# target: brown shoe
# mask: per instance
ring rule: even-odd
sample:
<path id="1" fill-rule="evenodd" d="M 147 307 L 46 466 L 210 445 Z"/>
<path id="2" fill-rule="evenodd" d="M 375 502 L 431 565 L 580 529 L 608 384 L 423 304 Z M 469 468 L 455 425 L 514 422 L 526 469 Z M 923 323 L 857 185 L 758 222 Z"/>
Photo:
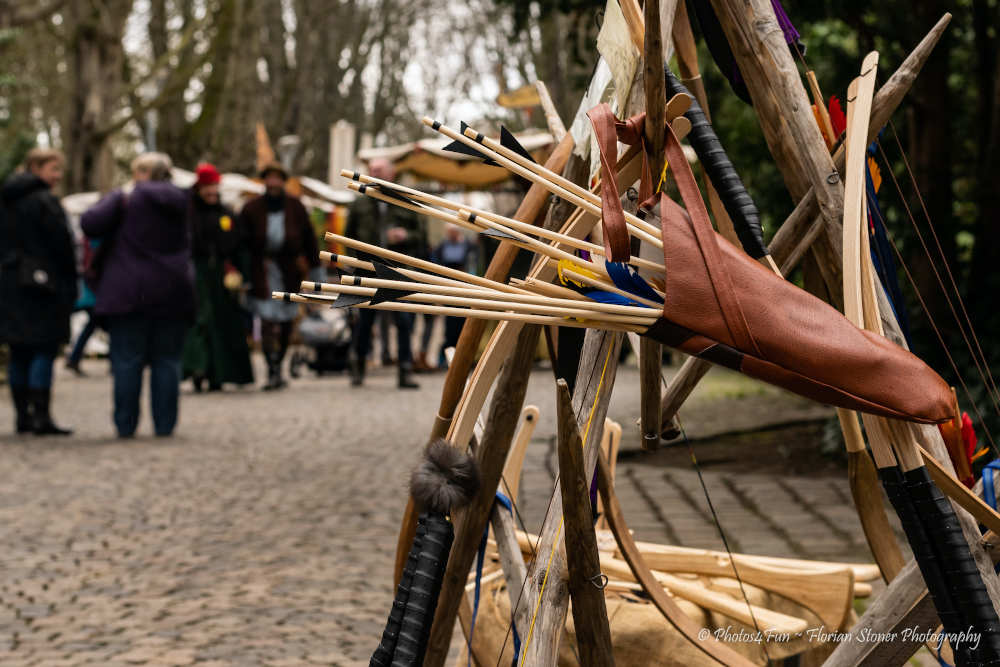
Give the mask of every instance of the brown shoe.
<path id="1" fill-rule="evenodd" d="M 417 373 L 425 373 L 434 370 L 427 364 L 425 353 L 421 352 L 416 357 L 413 363 L 413 371 Z"/>

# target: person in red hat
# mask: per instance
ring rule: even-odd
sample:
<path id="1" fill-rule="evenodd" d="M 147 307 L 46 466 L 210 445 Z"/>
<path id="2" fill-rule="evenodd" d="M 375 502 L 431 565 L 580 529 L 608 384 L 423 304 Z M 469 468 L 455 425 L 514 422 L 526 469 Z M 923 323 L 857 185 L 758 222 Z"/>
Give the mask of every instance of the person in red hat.
<path id="1" fill-rule="evenodd" d="M 254 381 L 247 342 L 246 320 L 240 302 L 249 259 L 249 251 L 244 234 L 234 213 L 220 201 L 221 174 L 213 164 L 203 163 L 196 167 L 196 181 L 191 190 L 188 217 L 191 235 L 198 309 L 195 325 L 190 329 L 186 339 L 182 359 L 183 377 L 192 379 L 196 391 L 200 392 L 206 383 L 210 391 L 219 390 L 224 383 L 249 384 Z"/>

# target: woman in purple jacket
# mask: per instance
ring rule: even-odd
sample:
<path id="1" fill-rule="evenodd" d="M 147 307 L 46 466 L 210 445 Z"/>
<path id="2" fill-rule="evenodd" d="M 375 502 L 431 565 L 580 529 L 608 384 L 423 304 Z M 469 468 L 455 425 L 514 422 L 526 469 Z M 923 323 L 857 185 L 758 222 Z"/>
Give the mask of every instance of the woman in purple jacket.
<path id="1" fill-rule="evenodd" d="M 109 194 L 82 216 L 81 225 L 85 233 L 107 244 L 96 289 L 95 314 L 103 321 L 110 336 L 110 356 L 114 381 L 114 422 L 120 437 L 132 437 L 137 429 L 143 371 L 146 365 L 151 367 L 150 390 L 154 429 L 157 436 L 171 436 L 177 420 L 181 365 L 180 358 L 186 330 L 194 318 L 195 302 L 189 231 L 186 224 L 187 194 L 169 182 L 172 165 L 169 157 L 161 153 L 144 153 L 132 162 L 134 185 Z"/>

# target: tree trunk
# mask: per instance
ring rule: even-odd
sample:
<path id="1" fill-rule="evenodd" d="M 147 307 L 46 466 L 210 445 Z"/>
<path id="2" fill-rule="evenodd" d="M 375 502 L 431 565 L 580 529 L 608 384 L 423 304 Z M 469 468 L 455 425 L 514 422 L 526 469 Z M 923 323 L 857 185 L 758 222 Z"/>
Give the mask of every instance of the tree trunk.
<path id="1" fill-rule="evenodd" d="M 125 21 L 131 10 L 131 0 L 119 0 L 97 4 L 92 1 L 80 0 L 66 4 L 66 14 L 71 40 L 68 51 L 71 74 L 72 100 L 66 125 L 67 171 L 66 186 L 68 191 L 75 192 L 96 190 L 105 191 L 111 187 L 114 173 L 108 133 L 103 126 L 111 121 L 122 86 L 124 53 L 122 41 Z"/>

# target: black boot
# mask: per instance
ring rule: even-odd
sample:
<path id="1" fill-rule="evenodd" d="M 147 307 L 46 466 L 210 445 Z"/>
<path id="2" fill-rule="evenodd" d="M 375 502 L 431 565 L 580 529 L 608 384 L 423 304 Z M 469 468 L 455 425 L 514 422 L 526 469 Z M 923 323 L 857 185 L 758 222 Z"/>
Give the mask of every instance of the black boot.
<path id="1" fill-rule="evenodd" d="M 36 435 L 71 435 L 72 431 L 58 427 L 52 420 L 50 413 L 51 388 L 45 388 L 43 389 L 29 389 L 29 397 L 31 404 L 33 415 L 33 430 Z"/>
<path id="2" fill-rule="evenodd" d="M 280 389 L 285 387 L 286 384 L 281 375 L 281 361 L 271 358 L 268 361 L 268 380 L 262 389 L 265 391 L 271 391 Z"/>
<path id="3" fill-rule="evenodd" d="M 412 374 L 412 364 L 400 362 L 398 372 L 398 387 L 401 389 L 419 389 L 420 385 L 413 381 L 411 374 Z"/>
<path id="4" fill-rule="evenodd" d="M 356 355 L 352 353 L 349 362 L 351 381 L 351 386 L 362 386 L 364 382 L 365 370 L 366 363 L 364 359 L 359 359 Z"/>
<path id="5" fill-rule="evenodd" d="M 12 387 L 10 389 L 16 413 L 16 432 L 19 434 L 29 433 L 33 431 L 33 426 L 31 408 L 31 404 L 29 400 L 29 391 L 26 386 Z"/>

